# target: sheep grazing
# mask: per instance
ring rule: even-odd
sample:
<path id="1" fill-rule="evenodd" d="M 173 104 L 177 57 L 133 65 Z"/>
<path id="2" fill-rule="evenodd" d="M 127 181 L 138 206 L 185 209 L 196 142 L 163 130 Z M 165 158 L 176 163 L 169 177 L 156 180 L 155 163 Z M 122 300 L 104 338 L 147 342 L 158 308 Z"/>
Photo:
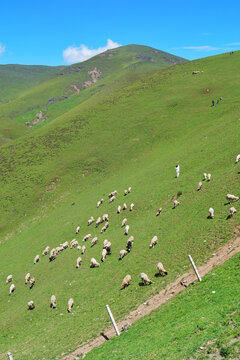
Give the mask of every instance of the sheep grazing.
<path id="1" fill-rule="evenodd" d="M 240 155 L 239 153 L 236 157 L 236 159 L 235 163 L 238 163 L 240 160 Z"/>
<path id="2" fill-rule="evenodd" d="M 106 231 L 109 226 L 109 222 L 106 222 L 104 226 L 102 228 L 100 232 L 102 233 Z"/>
<path id="3" fill-rule="evenodd" d="M 207 180 L 207 173 L 205 173 L 203 174 L 204 180 Z"/>
<path id="4" fill-rule="evenodd" d="M 117 190 L 112 191 L 114 192 L 109 193 L 108 197 L 110 198 L 114 196 L 118 193 Z"/>
<path id="5" fill-rule="evenodd" d="M 152 284 L 152 281 L 148 278 L 147 274 L 143 273 L 141 273 L 141 277 L 142 281 L 144 284 L 144 285 L 148 285 Z"/>
<path id="6" fill-rule="evenodd" d="M 81 250 L 81 246 L 79 244 L 76 248 L 77 250 Z"/>
<path id="7" fill-rule="evenodd" d="M 121 206 L 119 205 L 117 209 L 117 213 L 120 214 L 121 210 Z"/>
<path id="8" fill-rule="evenodd" d="M 86 246 L 82 246 L 81 253 L 82 254 L 84 254 L 86 251 Z"/>
<path id="9" fill-rule="evenodd" d="M 95 220 L 94 219 L 92 215 L 88 221 L 88 226 L 92 224 Z"/>
<path id="10" fill-rule="evenodd" d="M 68 306 L 67 311 L 70 313 L 72 309 L 74 302 L 74 301 L 71 297 L 68 301 Z"/>
<path id="11" fill-rule="evenodd" d="M 128 252 L 130 252 L 131 249 L 133 244 L 134 238 L 134 236 L 130 236 L 130 237 L 127 241 L 126 247 Z"/>
<path id="12" fill-rule="evenodd" d="M 109 240 L 104 240 L 104 249 L 106 249 L 107 253 L 107 255 L 111 255 L 111 242 L 107 241 Z"/>
<path id="13" fill-rule="evenodd" d="M 109 203 L 114 202 L 112 201 L 116 200 L 116 198 L 117 197 L 113 196 L 109 199 Z"/>
<path id="14" fill-rule="evenodd" d="M 102 256 L 101 261 L 104 262 L 106 260 L 107 250 L 104 248 L 102 251 Z"/>
<path id="15" fill-rule="evenodd" d="M 101 222 L 102 224 L 102 220 L 103 221 L 101 217 L 98 217 L 98 218 L 96 222 L 96 226 L 97 228 L 100 224 Z"/>
<path id="16" fill-rule="evenodd" d="M 213 208 L 209 208 L 209 218 L 213 219 L 214 217 L 214 209 Z"/>
<path id="17" fill-rule="evenodd" d="M 76 264 L 76 268 L 79 268 L 82 262 L 82 258 L 80 257 L 78 257 L 77 260 Z"/>
<path id="18" fill-rule="evenodd" d="M 124 218 L 122 222 L 121 228 L 122 227 L 124 227 L 127 223 L 127 218 Z"/>
<path id="19" fill-rule="evenodd" d="M 161 206 L 160 208 L 157 209 L 156 217 L 157 216 L 159 216 L 161 214 L 162 210 Z"/>
<path id="20" fill-rule="evenodd" d="M 82 241 L 84 242 L 91 239 L 91 234 L 87 234 L 86 237 L 85 235 Z"/>
<path id="21" fill-rule="evenodd" d="M 230 202 L 234 201 L 234 200 L 238 201 L 239 199 L 240 198 L 231 194 L 227 194 L 226 199 Z"/>
<path id="22" fill-rule="evenodd" d="M 125 188 L 124 192 L 124 196 L 125 196 L 129 193 L 128 192 Z"/>
<path id="23" fill-rule="evenodd" d="M 76 234 L 78 234 L 80 231 L 80 226 L 77 226 L 76 230 Z"/>
<path id="24" fill-rule="evenodd" d="M 127 208 L 127 206 L 125 202 L 123 205 L 123 210 L 126 210 Z"/>
<path id="25" fill-rule="evenodd" d="M 162 263 L 160 261 L 156 266 L 157 269 L 160 275 L 167 275 L 168 273 L 164 268 Z"/>
<path id="26" fill-rule="evenodd" d="M 38 261 L 39 263 L 40 258 L 39 254 L 38 256 L 37 254 L 34 259 L 34 263 L 35 265 Z"/>
<path id="27" fill-rule="evenodd" d="M 180 202 L 176 200 L 173 201 L 174 206 L 174 210 L 180 203 Z"/>
<path id="28" fill-rule="evenodd" d="M 133 211 L 134 205 L 134 203 L 131 203 L 130 207 L 130 211 Z"/>
<path id="29" fill-rule="evenodd" d="M 98 201 L 97 204 L 97 208 L 101 205 L 101 201 Z"/>
<path id="30" fill-rule="evenodd" d="M 149 247 L 152 248 L 158 243 L 158 237 L 156 236 L 155 235 L 152 239 Z"/>
<path id="31" fill-rule="evenodd" d="M 121 289 L 125 289 L 125 287 L 129 286 L 129 285 L 131 281 L 131 277 L 128 273 L 128 275 L 126 275 L 122 282 Z"/>
<path id="32" fill-rule="evenodd" d="M 211 175 L 210 172 L 207 176 L 208 181 L 212 180 L 211 179 Z"/>
<path id="33" fill-rule="evenodd" d="M 61 244 L 64 249 L 66 249 L 69 245 L 68 241 L 64 242 L 63 244 Z"/>
<path id="34" fill-rule="evenodd" d="M 131 193 L 132 189 L 130 186 L 128 189 L 128 193 Z"/>
<path id="35" fill-rule="evenodd" d="M 8 275 L 6 279 L 6 284 L 10 283 L 13 279 L 13 276 L 12 275 Z"/>
<path id="36" fill-rule="evenodd" d="M 9 295 L 10 295 L 14 292 L 16 288 L 14 284 L 11 284 L 10 288 L 9 289 Z"/>
<path id="37" fill-rule="evenodd" d="M 55 248 L 56 252 L 56 254 L 57 254 L 64 250 L 64 247 L 63 246 L 59 246 Z"/>
<path id="38" fill-rule="evenodd" d="M 49 261 L 53 261 L 56 257 L 56 253 L 57 255 L 56 250 L 54 247 L 50 252 Z"/>
<path id="39" fill-rule="evenodd" d="M 125 233 L 123 234 L 128 235 L 129 233 L 130 226 L 128 224 L 125 228 Z"/>
<path id="40" fill-rule="evenodd" d="M 230 217 L 231 217 L 237 212 L 235 208 L 233 207 L 231 207 L 230 210 Z"/>
<path id="41" fill-rule="evenodd" d="M 101 266 L 100 265 L 96 260 L 95 258 L 91 258 L 91 266 L 89 267 L 93 268 Z"/>
<path id="42" fill-rule="evenodd" d="M 94 237 L 91 242 L 91 247 L 92 247 L 97 243 L 98 239 L 98 237 Z"/>
<path id="43" fill-rule="evenodd" d="M 197 191 L 200 191 L 202 187 L 202 182 L 199 182 L 198 184 Z"/>
<path id="44" fill-rule="evenodd" d="M 54 295 L 52 295 L 51 298 L 50 308 L 54 308 L 52 309 L 56 308 L 56 296 Z"/>
<path id="45" fill-rule="evenodd" d="M 109 218 L 108 214 L 103 214 L 102 218 L 104 222 L 105 221 L 109 221 Z"/>
<path id="46" fill-rule="evenodd" d="M 48 254 L 50 250 L 50 247 L 48 246 L 43 250 L 42 255 L 44 256 Z"/>
<path id="47" fill-rule="evenodd" d="M 105 201 L 104 200 L 103 198 L 100 200 L 101 204 Z"/>
<path id="48" fill-rule="evenodd" d="M 28 284 L 29 281 L 31 276 L 30 277 L 30 273 L 27 273 L 25 276 L 25 284 Z"/>
<path id="49" fill-rule="evenodd" d="M 28 309 L 29 310 L 33 310 L 35 307 L 34 301 L 31 301 L 27 303 Z"/>
<path id="50" fill-rule="evenodd" d="M 35 283 L 35 278 L 34 277 L 30 279 L 30 289 L 32 289 Z"/>
<path id="51" fill-rule="evenodd" d="M 76 239 L 72 239 L 74 240 L 71 240 L 70 245 L 70 249 L 74 248 L 74 247 L 78 246 L 78 241 Z"/>
<path id="52" fill-rule="evenodd" d="M 119 260 L 122 260 L 124 256 L 128 254 L 128 251 L 127 251 L 123 249 L 124 250 L 120 250 L 120 255 Z"/>

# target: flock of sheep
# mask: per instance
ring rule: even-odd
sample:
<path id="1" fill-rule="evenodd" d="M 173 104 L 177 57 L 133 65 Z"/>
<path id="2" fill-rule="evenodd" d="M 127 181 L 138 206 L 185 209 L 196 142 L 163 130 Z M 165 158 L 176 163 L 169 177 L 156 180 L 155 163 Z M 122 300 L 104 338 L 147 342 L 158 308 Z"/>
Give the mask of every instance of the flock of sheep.
<path id="1" fill-rule="evenodd" d="M 49 261 L 53 261 L 59 253 L 70 247 L 70 249 L 75 248 L 81 251 L 82 256 L 86 251 L 86 246 L 84 245 L 80 246 L 77 239 L 73 239 L 70 243 L 67 241 L 52 249 L 48 246 L 43 250 L 42 255 L 43 256 L 49 255 Z M 96 229 L 100 224 L 104 224 L 100 231 L 102 233 L 106 231 L 109 226 L 109 218 L 108 214 L 103 214 L 103 216 L 97 218 L 96 222 L 92 215 L 88 221 L 88 227 L 95 222 Z M 134 240 L 134 236 L 130 236 L 127 240 L 125 249 L 120 250 L 119 260 L 121 260 L 131 251 Z M 107 240 L 104 240 L 101 256 L 101 261 L 105 262 L 107 255 L 111 255 L 111 242 Z M 92 234 L 88 234 L 83 237 L 83 242 L 90 241 L 91 239 L 91 248 L 98 242 L 98 237 L 96 236 L 92 238 Z M 35 279 L 29 272 L 25 276 L 25 284 L 29 284 L 31 289 L 35 283 Z M 130 227 L 127 223 L 127 217 L 122 220 L 121 226 L 124 230 L 124 235 L 129 235 Z M 161 262 L 159 262 L 156 266 L 159 275 L 163 276 L 168 274 Z M 123 289 L 129 285 L 131 281 L 131 275 L 127 274 L 124 278 L 121 285 L 121 289 Z M 143 284 L 148 285 L 152 283 L 147 274 L 142 272 L 140 276 Z M 109 203 L 111 203 L 116 200 L 117 191 L 115 190 L 108 195 Z M 238 201 L 239 197 L 231 194 L 227 194 L 226 198 L 229 202 Z M 100 267 L 100 263 L 96 259 L 92 257 L 90 267 L 93 268 Z M 56 296 L 52 294 L 50 301 L 50 307 L 54 309 L 56 306 Z M 70 298 L 67 305 L 67 311 L 70 313 L 74 303 L 74 299 Z M 158 243 L 158 237 L 154 236 L 151 241 L 149 247 L 152 248 Z M 125 211 L 128 208 L 125 202 L 121 208 L 120 204 L 117 208 L 117 214 L 120 214 L 121 210 Z M 33 310 L 35 307 L 34 301 L 30 300 L 27 304 L 28 310 Z M 14 292 L 16 288 L 14 283 L 11 283 L 9 290 L 9 296 Z M 214 209 L 210 207 L 208 218 L 214 219 Z M 78 257 L 76 261 L 76 268 L 80 267 L 82 263 L 82 258 Z M 7 276 L 6 283 L 7 285 L 13 281 L 13 277 L 11 274 Z M 232 217 L 236 212 L 235 207 L 231 207 L 230 210 L 229 217 Z M 204 180 L 211 181 L 211 174 L 204 173 Z M 173 200 L 173 208 L 175 209 L 181 203 L 177 200 Z M 34 259 L 34 264 L 37 264 L 40 260 L 40 256 L 38 253 Z M 124 190 L 124 195 L 130 194 L 132 190 L 130 186 L 127 190 Z M 198 183 L 197 191 L 201 190 L 203 184 L 202 181 Z M 97 202 L 97 208 L 99 208 L 104 201 L 104 199 Z M 158 207 L 156 216 L 160 215 L 163 209 Z M 131 203 L 129 210 L 134 211 L 134 203 Z M 77 226 L 75 233 L 80 234 L 80 226 Z M 240 162 L 240 153 L 236 158 L 236 163 Z"/>

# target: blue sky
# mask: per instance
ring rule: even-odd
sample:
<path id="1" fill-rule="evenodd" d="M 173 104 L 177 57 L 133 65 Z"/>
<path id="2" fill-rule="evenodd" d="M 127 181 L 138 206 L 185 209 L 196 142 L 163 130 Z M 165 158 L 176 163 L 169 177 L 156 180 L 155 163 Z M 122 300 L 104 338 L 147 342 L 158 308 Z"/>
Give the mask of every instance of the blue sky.
<path id="1" fill-rule="evenodd" d="M 213 55 L 232 50 L 240 49 L 240 28 L 239 23 L 240 1 L 204 0 L 174 0 L 170 1 L 154 0 L 122 0 L 102 1 L 92 0 L 70 0 L 66 1 L 56 0 L 47 1 L 43 0 L 12 0 L 0 2 L 0 64 L 12 63 L 58 65 L 81 61 L 107 48 L 135 43 L 149 46 L 190 59 L 194 59 Z"/>

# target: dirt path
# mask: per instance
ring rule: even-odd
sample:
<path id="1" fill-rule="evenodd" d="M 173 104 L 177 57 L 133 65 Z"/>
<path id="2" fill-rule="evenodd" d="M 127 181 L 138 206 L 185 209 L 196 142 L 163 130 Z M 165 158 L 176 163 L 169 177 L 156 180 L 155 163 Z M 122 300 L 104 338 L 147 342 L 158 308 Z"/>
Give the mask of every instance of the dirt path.
<path id="1" fill-rule="evenodd" d="M 185 289 L 188 285 L 196 280 L 196 276 L 193 270 L 192 270 L 176 278 L 173 282 L 169 284 L 157 294 L 152 297 L 143 304 L 142 304 L 135 310 L 131 312 L 124 318 L 117 323 L 119 330 L 127 323 L 131 324 L 153 311 Z M 240 237 L 238 236 L 235 240 L 228 243 L 222 247 L 209 259 L 207 263 L 197 267 L 201 277 L 205 275 L 218 265 L 222 264 L 240 251 Z M 105 330 L 102 334 L 95 339 L 89 342 L 84 344 L 72 353 L 61 359 L 64 360 L 71 360 L 75 359 L 77 355 L 82 356 L 90 351 L 94 348 L 99 346 L 107 340 L 115 336 L 115 332 L 112 326 Z"/>

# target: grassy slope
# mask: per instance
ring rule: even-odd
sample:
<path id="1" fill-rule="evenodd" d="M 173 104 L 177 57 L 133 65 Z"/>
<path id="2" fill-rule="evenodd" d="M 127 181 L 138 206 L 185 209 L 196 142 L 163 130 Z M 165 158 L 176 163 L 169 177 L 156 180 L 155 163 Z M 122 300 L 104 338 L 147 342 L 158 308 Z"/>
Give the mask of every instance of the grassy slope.
<path id="1" fill-rule="evenodd" d="M 53 67 L 47 66 L 43 66 L 35 65 L 37 66 L 19 65 L 0 65 L 0 103 L 10 101 L 20 95 L 24 91 L 28 90 L 30 88 L 35 86 L 44 80 L 52 76 L 63 69 L 64 66 Z"/>
<path id="2" fill-rule="evenodd" d="M 194 286 L 190 287 L 183 293 L 154 312 L 135 323 L 127 333 L 122 334 L 120 338 L 114 338 L 113 340 L 94 350 L 86 356 L 86 360 L 109 359 L 107 360 L 119 359 L 123 360 L 148 359 L 180 360 L 185 359 L 197 360 L 214 359 L 238 359 L 240 353 L 239 330 L 240 320 L 239 303 L 239 284 L 240 256 L 239 254 L 207 275 L 202 282 Z"/>
<path id="3" fill-rule="evenodd" d="M 17 99 L 10 103 L 0 105 L 0 112 L 5 116 L 11 117 L 21 122 L 33 120 L 36 113 L 41 109 L 46 117 L 51 120 L 62 114 L 92 95 L 92 88 L 87 90 L 82 87 L 85 81 L 92 81 L 91 77 L 88 73 L 89 70 L 93 70 L 95 67 L 102 72 L 101 77 L 102 81 L 98 82 L 98 84 L 93 86 L 95 93 L 97 87 L 97 92 L 109 83 L 117 80 L 123 76 L 129 84 L 129 76 L 132 76 L 132 81 L 144 73 L 162 68 L 185 60 L 175 56 L 149 47 L 134 45 L 130 45 L 107 51 L 88 60 L 82 63 L 69 66 L 62 70 L 55 76 L 32 89 L 32 88 L 20 94 Z M 47 107 L 48 101 L 54 97 L 56 98 L 55 103 Z M 76 85 L 80 90 L 79 96 L 71 85 Z M 131 74 L 126 77 L 126 73 Z"/>
<path id="4" fill-rule="evenodd" d="M 225 220 L 230 206 L 224 206 L 225 194 L 229 192 L 238 194 L 239 173 L 233 159 L 239 151 L 238 121 L 239 103 L 239 52 L 233 56 L 223 55 L 180 65 L 154 74 L 97 103 L 90 99 L 28 137 L 17 140 L 15 144 L 2 147 L 0 162 L 1 174 L 1 233 L 13 232 L 3 239 L 0 249 L 1 265 L 0 273 L 1 283 L 0 303 L 2 311 L 0 324 L 2 330 L 0 354 L 11 348 L 17 359 L 37 359 L 41 351 L 42 359 L 57 358 L 61 353 L 70 351 L 86 339 L 96 336 L 108 324 L 104 306 L 109 302 L 117 320 L 164 286 L 189 266 L 186 255 L 190 252 L 198 264 L 232 236 L 232 230 L 239 221 L 239 211 L 231 221 Z M 38 265 L 33 266 L 33 257 L 47 245 L 54 246 L 74 237 L 74 229 L 79 223 L 82 227 L 80 239 L 88 232 L 99 235 L 99 242 L 93 249 L 87 243 L 87 253 L 83 257 L 83 265 L 78 271 L 74 268 L 78 250 L 68 250 L 49 265 L 47 258 L 42 258 Z M 126 240 L 120 227 L 120 223 L 124 215 L 116 215 L 116 206 L 124 201 L 135 203 L 136 209 L 133 213 L 127 212 L 127 216 L 135 242 L 133 251 L 120 264 L 118 260 L 119 249 L 124 248 Z M 151 278 L 155 271 L 155 265 L 160 259 L 169 270 L 169 276 L 158 280 L 154 286 L 144 288 L 138 286 L 140 272 L 145 271 Z M 113 253 L 99 269 L 89 269 L 90 259 L 94 255 L 99 261 L 102 243 L 106 237 L 113 243 Z M 105 235 L 100 235 L 98 230 L 86 226 L 88 218 L 92 215 L 96 217 L 108 211 L 110 218 L 110 226 Z M 96 201 L 116 187 L 120 192 L 117 202 L 109 205 L 106 201 L 101 208 L 96 209 Z M 9 273 L 13 274 L 17 290 L 8 302 L 8 288 L 3 282 Z M 29 271 L 36 277 L 36 284 L 31 293 L 23 284 L 24 274 Z M 197 193 L 195 189 L 204 171 L 213 173 L 211 182 L 205 183 L 201 192 Z M 119 289 L 122 279 L 129 272 L 133 279 L 133 285 L 121 293 Z M 181 189 L 181 206 L 173 211 L 171 199 Z M 49 310 L 49 299 L 53 292 L 58 298 L 58 308 L 54 311 Z M 179 159 L 183 173 L 178 181 L 174 178 L 174 166 Z M 66 313 L 66 304 L 69 297 L 73 297 L 75 301 L 74 311 L 70 315 Z M 159 237 L 159 244 L 151 251 L 148 247 L 151 237 L 156 233 Z M 211 99 L 221 95 L 225 98 L 215 109 L 210 108 Z M 36 310 L 30 313 L 26 311 L 26 302 L 32 299 L 36 302 Z M 216 215 L 213 221 L 206 219 L 210 205 L 215 208 Z M 122 194 L 123 189 L 131 184 L 133 191 L 125 200 Z M 155 218 L 155 211 L 160 204 L 164 209 L 161 217 Z M 192 71 L 197 69 L 205 71 L 198 76 L 191 75 Z M 206 87 L 211 89 L 210 94 L 205 94 Z M 20 221 L 22 226 L 15 230 Z"/>
<path id="5" fill-rule="evenodd" d="M 30 134 L 30 129 L 23 125 L 15 122 L 16 121 L 7 118 L 1 117 L 0 118 L 0 145 L 6 144 L 10 141 L 14 140 L 24 135 Z"/>

